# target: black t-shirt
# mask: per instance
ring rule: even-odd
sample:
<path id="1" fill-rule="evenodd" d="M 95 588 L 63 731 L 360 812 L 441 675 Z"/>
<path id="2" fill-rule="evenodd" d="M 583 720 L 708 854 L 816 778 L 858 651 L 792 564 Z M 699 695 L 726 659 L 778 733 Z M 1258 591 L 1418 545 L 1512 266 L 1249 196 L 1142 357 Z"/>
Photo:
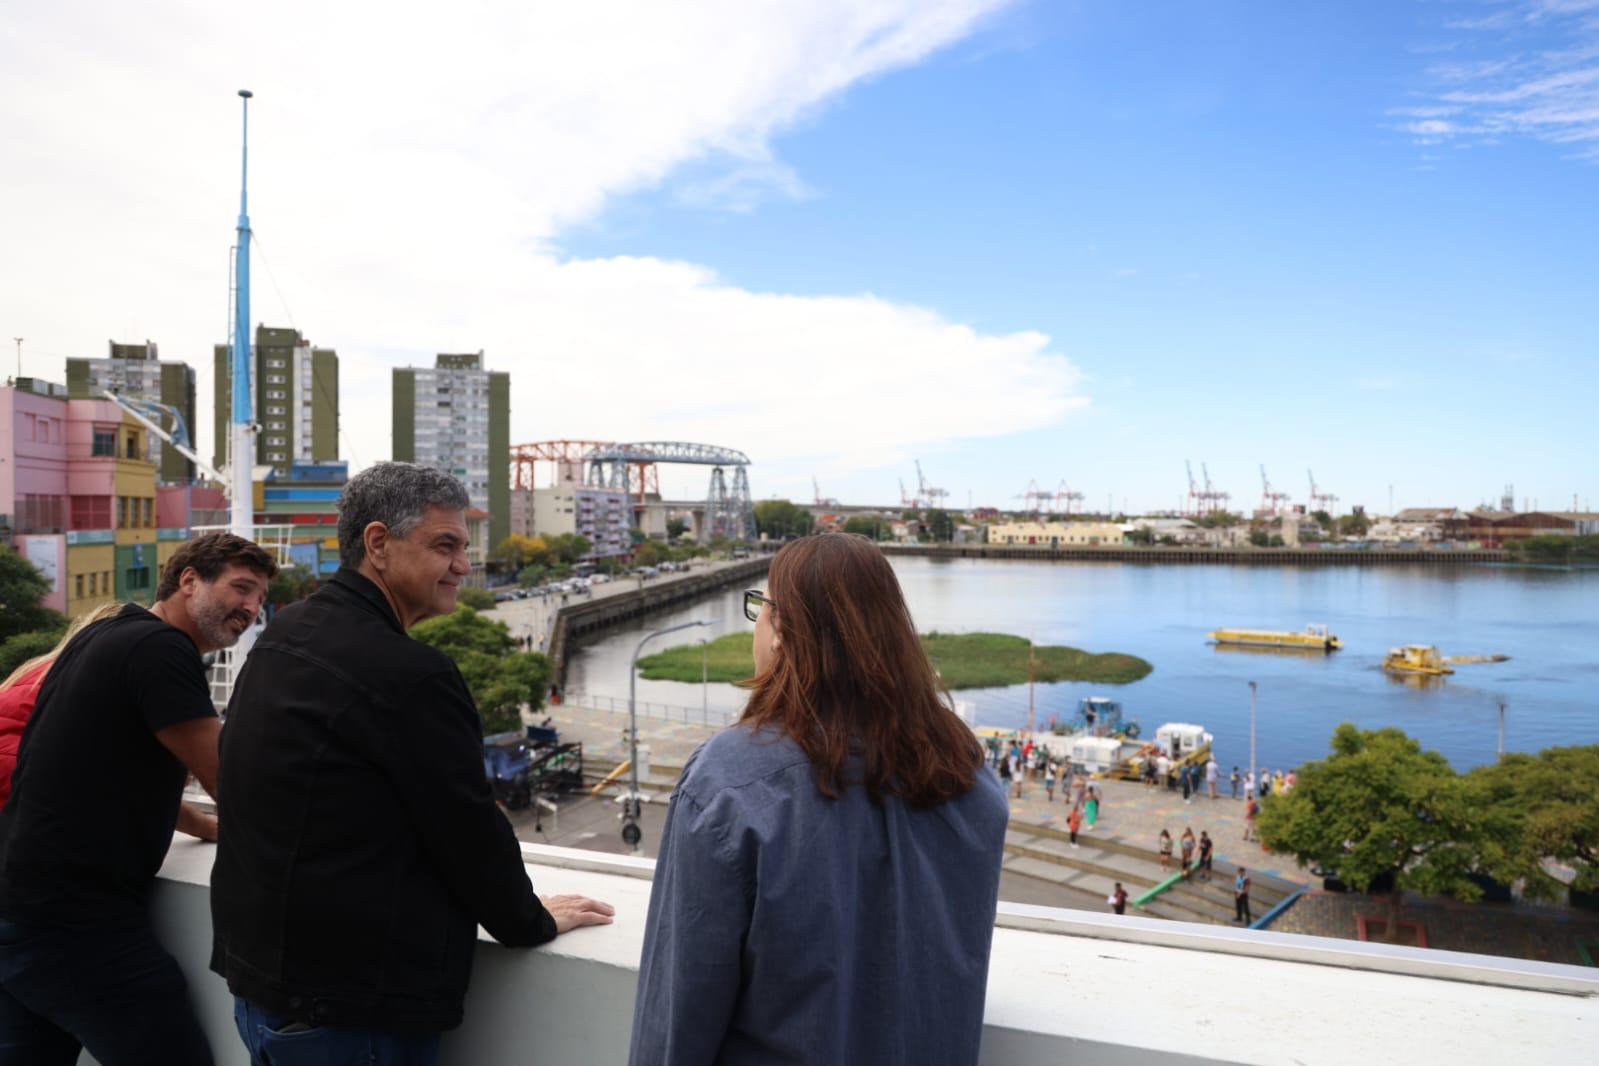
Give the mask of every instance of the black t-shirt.
<path id="1" fill-rule="evenodd" d="M 131 604 L 118 615 L 87 627 L 65 650 L 48 672 L 23 736 L 10 799 L 0 811 L 0 915 L 70 926 L 89 926 L 122 920 L 142 912 L 154 877 L 170 845 L 187 770 L 153 734 L 169 726 L 215 714 L 199 652 L 189 636 L 140 607 Z"/>

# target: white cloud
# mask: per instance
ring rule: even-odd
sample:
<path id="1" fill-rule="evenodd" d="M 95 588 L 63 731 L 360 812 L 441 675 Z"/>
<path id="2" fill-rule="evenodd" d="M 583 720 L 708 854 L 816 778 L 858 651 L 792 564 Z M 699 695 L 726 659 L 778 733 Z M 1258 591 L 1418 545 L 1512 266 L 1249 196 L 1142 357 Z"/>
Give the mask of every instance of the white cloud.
<path id="1" fill-rule="evenodd" d="M 1425 108 L 1409 108 L 1396 112 L 1425 120 L 1400 125 L 1423 145 L 1449 139 L 1482 145 L 1509 137 L 1528 137 L 1551 144 L 1579 146 L 1572 157 L 1599 163 L 1599 98 L 1599 21 L 1591 17 L 1599 8 L 1599 0 L 1513 0 L 1484 18 L 1449 23 L 1447 27 L 1468 34 L 1464 41 L 1480 51 L 1503 54 L 1436 65 L 1428 71 L 1437 114 L 1428 115 Z"/>
<path id="2" fill-rule="evenodd" d="M 340 352 L 346 455 L 361 465 L 388 456 L 390 368 L 431 363 L 433 352 L 486 350 L 490 367 L 512 372 L 514 441 L 575 437 L 698 440 L 739 447 L 766 464 L 801 458 L 837 472 L 897 461 L 924 443 L 1044 426 L 1080 404 L 1076 370 L 1037 333 L 985 336 L 928 310 L 860 295 L 798 296 L 737 290 L 704 266 L 642 258 L 575 260 L 560 254 L 563 228 L 596 217 L 615 197 L 658 185 L 688 162 L 713 175 L 680 193 L 730 210 L 755 210 L 764 199 L 816 194 L 776 153 L 772 138 L 797 122 L 817 120 L 840 94 L 966 38 L 1005 0 L 823 0 L 605 4 L 467 2 L 447 5 L 277 3 L 242 14 L 221 6 L 63 1 L 0 28 L 0 140 L 7 145 L 7 194 L 0 201 L 0 332 L 28 337 L 26 372 L 59 379 L 64 356 L 103 354 L 106 338 L 158 340 L 165 358 L 189 360 L 202 374 L 201 426 L 208 426 L 209 350 L 227 328 L 227 253 L 237 195 L 238 86 L 255 90 L 251 113 L 251 212 L 282 300 L 256 257 L 255 320 L 295 326 Z"/>

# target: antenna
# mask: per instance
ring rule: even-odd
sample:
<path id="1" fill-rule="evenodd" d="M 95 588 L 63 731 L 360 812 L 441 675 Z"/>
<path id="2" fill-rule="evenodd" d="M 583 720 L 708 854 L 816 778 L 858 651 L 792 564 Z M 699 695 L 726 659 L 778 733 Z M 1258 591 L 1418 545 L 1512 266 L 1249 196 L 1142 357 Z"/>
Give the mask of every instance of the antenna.
<path id="1" fill-rule="evenodd" d="M 240 209 L 237 225 L 235 279 L 236 283 L 231 362 L 231 473 L 230 530 L 236 535 L 248 538 L 254 534 L 253 497 L 254 434 L 251 406 L 249 251 L 251 232 L 247 208 L 248 142 L 248 104 L 254 93 L 247 89 L 241 89 L 243 115 L 242 132 Z"/>

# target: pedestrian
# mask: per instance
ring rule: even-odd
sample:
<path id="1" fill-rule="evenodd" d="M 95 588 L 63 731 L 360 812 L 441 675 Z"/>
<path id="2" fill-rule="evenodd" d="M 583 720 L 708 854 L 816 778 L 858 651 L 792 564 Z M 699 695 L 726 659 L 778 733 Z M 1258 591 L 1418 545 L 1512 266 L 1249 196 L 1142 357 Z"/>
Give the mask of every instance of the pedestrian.
<path id="1" fill-rule="evenodd" d="M 1012 760 L 1008 755 L 1000 760 L 997 769 L 1003 787 L 1007 795 L 1010 793 L 1012 781 Z"/>
<path id="2" fill-rule="evenodd" d="M 1232 769 L 1230 775 L 1231 798 L 1235 800 L 1239 798 L 1240 780 L 1239 768 L 1235 765 Z"/>
<path id="3" fill-rule="evenodd" d="M 1199 838 L 1198 847 L 1199 856 L 1198 860 L 1201 879 L 1208 882 L 1211 878 L 1213 843 L 1206 830 L 1202 830 Z"/>
<path id="4" fill-rule="evenodd" d="M 277 567 L 269 554 L 248 540 L 218 531 L 180 545 L 162 569 L 153 608 L 124 604 L 117 614 L 87 626 L 65 646 L 46 674 L 20 747 L 11 793 L 0 815 L 0 1056 L 5 1063 L 73 1063 L 84 1048 L 100 1063 L 153 1063 L 208 1066 L 214 1061 L 205 1033 L 194 1014 L 184 974 L 155 936 L 149 912 L 151 890 L 175 829 L 209 840 L 217 839 L 217 820 L 181 802 L 185 780 L 191 772 L 210 795 L 217 795 L 217 717 L 202 655 L 234 645 L 254 623 Z"/>
<path id="5" fill-rule="evenodd" d="M 1189 767 L 1182 767 L 1179 772 L 1181 780 L 1181 787 L 1183 799 L 1185 803 L 1191 803 L 1191 795 L 1192 785 L 1191 776 Z"/>
<path id="6" fill-rule="evenodd" d="M 1182 867 L 1182 873 L 1185 878 L 1189 877 L 1193 871 L 1194 853 L 1196 841 L 1191 827 L 1187 827 L 1182 835 L 1180 844 Z"/>
<path id="7" fill-rule="evenodd" d="M 1095 828 L 1100 808 L 1100 801 L 1098 789 L 1090 785 L 1087 790 L 1084 808 L 1085 814 L 1086 830 L 1091 831 Z"/>
<path id="8" fill-rule="evenodd" d="M 1252 769 L 1245 773 L 1243 781 L 1244 795 L 1246 803 L 1251 801 L 1255 798 L 1256 784 L 1256 780 L 1254 770 Z"/>
<path id="9" fill-rule="evenodd" d="M 1068 817 L 1068 823 L 1070 846 L 1074 848 L 1080 847 L 1077 839 L 1082 823 L 1083 813 L 1081 808 L 1074 805 Z"/>
<path id="10" fill-rule="evenodd" d="M 1175 786 L 1171 776 L 1171 761 L 1168 755 L 1162 750 L 1156 759 L 1157 773 L 1159 780 L 1164 787 L 1170 790 Z"/>
<path id="11" fill-rule="evenodd" d="M 1053 803 L 1056 778 L 1056 768 L 1054 762 L 1050 761 L 1045 768 L 1045 775 L 1044 780 L 1048 802 Z"/>
<path id="12" fill-rule="evenodd" d="M 1213 801 L 1218 798 L 1217 783 L 1218 785 L 1219 769 L 1218 764 L 1213 755 L 1208 758 L 1204 771 L 1209 798 Z"/>
<path id="13" fill-rule="evenodd" d="M 1014 786 L 1014 796 L 1018 799 L 1022 798 L 1023 794 L 1024 769 L 1022 756 L 1019 748 L 1014 746 L 1008 760 L 1010 777 Z"/>
<path id="14" fill-rule="evenodd" d="M 349 479 L 338 500 L 339 570 L 308 598 L 278 612 L 254 646 L 235 684 L 221 743 L 219 808 L 226 823 L 211 875 L 212 966 L 233 993 L 237 1030 L 254 1063 L 346 1063 L 358 1060 L 431 1066 L 443 1032 L 460 1025 L 479 927 L 505 946 L 531 948 L 579 926 L 610 923 L 612 907 L 577 895 L 536 896 L 519 843 L 484 776 L 481 719 L 459 671 L 447 654 L 407 635 L 420 620 L 454 612 L 459 582 L 469 571 L 466 489 L 447 473 L 405 462 L 383 462 Z"/>
<path id="15" fill-rule="evenodd" d="M 1125 913 L 1128 895 L 1121 882 L 1116 882 L 1114 889 L 1107 902 L 1111 904 L 1113 913 L 1120 915 Z"/>
<path id="16" fill-rule="evenodd" d="M 1258 800 L 1250 797 L 1245 799 L 1246 807 L 1246 820 L 1243 841 L 1259 840 L 1256 822 L 1259 806 Z"/>
<path id="17" fill-rule="evenodd" d="M 9 796 L 12 776 L 22 735 L 36 705 L 37 697 L 49 668 L 75 636 L 90 624 L 115 616 L 123 610 L 124 604 L 112 601 L 79 615 L 53 649 L 20 664 L 0 685 L 0 808 Z"/>
<path id="18" fill-rule="evenodd" d="M 1158 845 L 1159 847 L 1161 868 L 1163 872 L 1169 872 L 1170 868 L 1173 849 L 1173 841 L 1168 829 L 1164 827 L 1160 833 Z"/>
<path id="19" fill-rule="evenodd" d="M 980 771 L 981 748 L 956 715 L 921 646 L 892 568 L 880 550 L 864 537 L 823 533 L 791 542 L 775 555 L 755 619 L 753 679 L 741 721 L 710 738 L 685 766 L 668 810 L 649 900 L 633 1021 L 630 1066 L 700 1063 L 975 1063 L 980 1055 L 991 943 L 1008 811 L 995 781 Z"/>
<path id="20" fill-rule="evenodd" d="M 1235 921 L 1247 925 L 1252 923 L 1252 916 L 1249 897 L 1251 881 L 1244 867 L 1239 867 L 1235 876 Z"/>

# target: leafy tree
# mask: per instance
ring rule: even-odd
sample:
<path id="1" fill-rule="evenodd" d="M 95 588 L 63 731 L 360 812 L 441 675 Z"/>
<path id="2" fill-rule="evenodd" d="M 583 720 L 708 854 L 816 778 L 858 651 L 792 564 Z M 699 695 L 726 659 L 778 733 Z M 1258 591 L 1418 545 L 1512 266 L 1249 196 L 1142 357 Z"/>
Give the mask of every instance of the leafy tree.
<path id="1" fill-rule="evenodd" d="M 505 624 L 484 618 L 470 607 L 462 606 L 450 615 L 428 619 L 411 628 L 412 638 L 445 651 L 457 665 L 477 707 L 485 733 L 491 734 L 521 729 L 519 710 L 524 702 L 534 712 L 540 708 L 553 671 L 549 659 L 541 653 L 519 651 Z"/>
<path id="2" fill-rule="evenodd" d="M 1337 530 L 1341 535 L 1359 537 L 1365 536 L 1370 526 L 1369 520 L 1365 514 L 1360 512 L 1355 512 L 1337 519 Z"/>
<path id="3" fill-rule="evenodd" d="M 1519 560 L 1534 563 L 1566 565 L 1577 563 L 1599 563 L 1599 535 L 1568 536 L 1558 535 L 1546 535 L 1536 537 L 1506 541 L 1503 547 Z"/>
<path id="4" fill-rule="evenodd" d="M 1311 515 L 1322 529 L 1330 532 L 1335 529 L 1335 523 L 1333 518 L 1327 510 L 1323 509 L 1318 509 L 1310 513 Z"/>
<path id="5" fill-rule="evenodd" d="M 549 545 L 543 537 L 530 537 L 520 534 L 511 534 L 495 546 L 491 555 L 509 570 L 519 571 L 528 566 L 546 563 L 550 553 Z"/>
<path id="6" fill-rule="evenodd" d="M 19 634 L 48 630 L 60 633 L 67 621 L 61 613 L 42 605 L 41 600 L 51 592 L 49 580 L 30 562 L 9 548 L 0 547 L 0 641 Z"/>
<path id="7" fill-rule="evenodd" d="M 288 567 L 281 568 L 268 584 L 267 602 L 274 607 L 280 607 L 299 601 L 316 589 L 317 581 L 311 569 L 301 564 L 296 564 Z"/>
<path id="8" fill-rule="evenodd" d="M 847 518 L 843 527 L 844 532 L 862 535 L 874 540 L 880 540 L 884 538 L 889 524 L 881 517 L 861 516 Z"/>
<path id="9" fill-rule="evenodd" d="M 1133 529 L 1127 533 L 1125 538 L 1128 544 L 1148 546 L 1154 543 L 1154 533 L 1151 527 L 1145 526 Z"/>
<path id="10" fill-rule="evenodd" d="M 1293 854 L 1303 863 L 1332 871 L 1361 893 L 1385 877 L 1393 877 L 1387 937 L 1397 939 L 1399 906 L 1405 889 L 1427 894 L 1449 893 L 1466 900 L 1480 899 L 1481 889 L 1467 876 L 1475 869 L 1485 826 L 1463 779 L 1437 751 L 1423 751 L 1419 743 L 1394 727 L 1367 732 L 1345 722 L 1334 731 L 1329 758 L 1310 762 L 1298 770 L 1296 786 L 1286 795 L 1265 802 L 1257 823 L 1263 843 L 1272 850 Z"/>
<path id="11" fill-rule="evenodd" d="M 463 586 L 458 590 L 457 603 L 479 611 L 493 609 L 496 605 L 494 594 L 486 589 L 473 586 Z"/>
<path id="12" fill-rule="evenodd" d="M 951 515 L 946 510 L 938 508 L 927 509 L 924 520 L 926 531 L 932 541 L 937 542 L 952 542 L 955 524 Z"/>
<path id="13" fill-rule="evenodd" d="M 1268 547 L 1270 543 L 1270 535 L 1264 528 L 1256 528 L 1251 530 L 1249 537 L 1250 542 L 1252 546 L 1263 548 Z"/>
<path id="14" fill-rule="evenodd" d="M 768 538 L 781 540 L 810 534 L 814 525 L 814 519 L 810 512 L 785 499 L 764 500 L 753 505 L 758 530 Z"/>
<path id="15" fill-rule="evenodd" d="M 586 537 L 576 533 L 563 533 L 552 537 L 544 534 L 542 538 L 548 543 L 550 553 L 554 559 L 568 565 L 574 564 L 592 550 L 592 544 Z"/>
<path id="16" fill-rule="evenodd" d="M 1204 528 L 1229 528 L 1239 524 L 1243 516 L 1221 509 L 1217 509 L 1201 516 L 1196 520 L 1196 524 Z"/>
<path id="17" fill-rule="evenodd" d="M 669 518 L 666 523 L 666 532 L 669 541 L 676 541 L 687 531 L 688 523 L 680 518 Z"/>
<path id="18" fill-rule="evenodd" d="M 1473 769 L 1466 777 L 1479 791 L 1479 806 L 1499 818 L 1494 836 L 1498 849 L 1489 853 L 1486 865 L 1497 880 L 1508 883 L 1522 882 L 1524 895 L 1533 898 L 1555 898 L 1567 888 L 1545 868 L 1548 861 L 1569 866 L 1576 872 L 1573 887 L 1586 892 L 1599 892 L 1599 745 L 1548 748 L 1535 756 L 1522 753 L 1506 754 L 1499 763 Z"/>
<path id="19" fill-rule="evenodd" d="M 51 651 L 65 633 L 65 623 L 60 629 L 17 634 L 0 642 L 0 680 L 4 680 L 27 660 Z"/>
<path id="20" fill-rule="evenodd" d="M 646 540 L 635 548 L 633 559 L 636 566 L 657 566 L 669 558 L 670 552 L 666 545 L 656 540 Z"/>

